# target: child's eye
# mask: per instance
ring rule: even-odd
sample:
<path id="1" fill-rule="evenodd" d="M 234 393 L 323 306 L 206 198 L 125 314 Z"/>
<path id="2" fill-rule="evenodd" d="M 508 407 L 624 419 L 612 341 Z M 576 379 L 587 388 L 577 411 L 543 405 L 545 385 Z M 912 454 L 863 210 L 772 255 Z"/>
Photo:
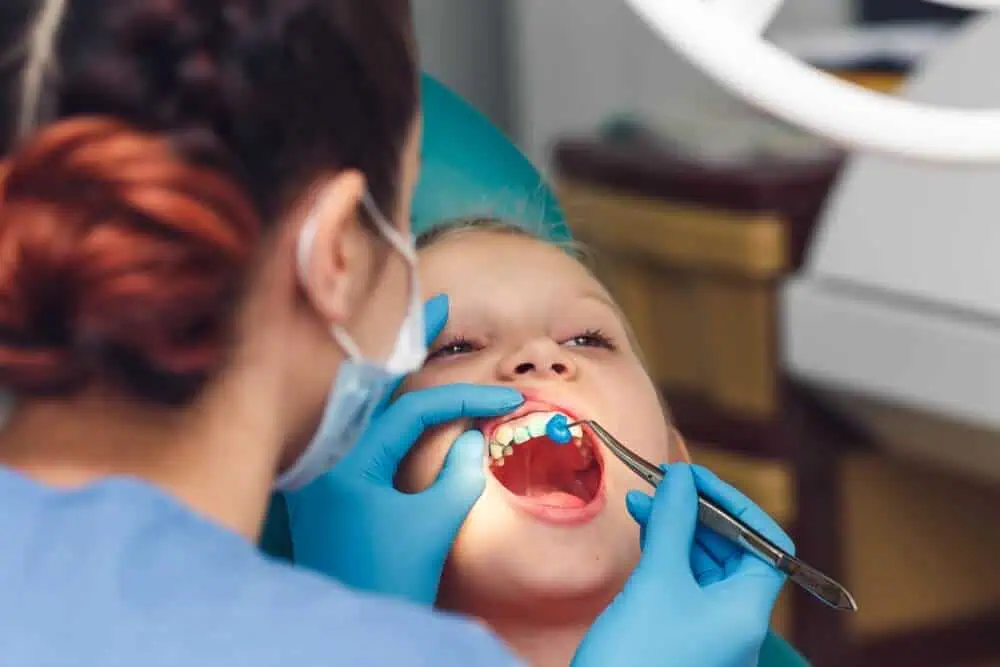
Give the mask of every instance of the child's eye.
<path id="1" fill-rule="evenodd" d="M 477 344 L 470 340 L 462 337 L 457 337 L 447 341 L 443 344 L 435 347 L 429 352 L 427 359 L 428 361 L 439 358 L 448 357 L 471 353 L 476 351 L 481 348 Z"/>
<path id="2" fill-rule="evenodd" d="M 571 338 L 564 343 L 569 346 L 594 347 L 614 350 L 615 346 L 609 337 L 599 330 L 595 330 L 586 331 Z"/>

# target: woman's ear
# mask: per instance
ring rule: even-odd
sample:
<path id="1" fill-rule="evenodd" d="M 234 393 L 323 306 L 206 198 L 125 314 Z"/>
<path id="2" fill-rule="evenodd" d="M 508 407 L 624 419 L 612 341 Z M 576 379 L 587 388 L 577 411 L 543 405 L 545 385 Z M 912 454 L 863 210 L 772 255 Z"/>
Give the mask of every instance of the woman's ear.
<path id="1" fill-rule="evenodd" d="M 331 324 L 342 323 L 350 319 L 367 285 L 373 268 L 372 241 L 365 232 L 359 216 L 359 212 L 366 185 L 364 176 L 357 170 L 345 170 L 330 179 L 319 192 L 308 216 L 300 229 L 297 252 L 300 276 L 304 291 L 315 309 Z"/>

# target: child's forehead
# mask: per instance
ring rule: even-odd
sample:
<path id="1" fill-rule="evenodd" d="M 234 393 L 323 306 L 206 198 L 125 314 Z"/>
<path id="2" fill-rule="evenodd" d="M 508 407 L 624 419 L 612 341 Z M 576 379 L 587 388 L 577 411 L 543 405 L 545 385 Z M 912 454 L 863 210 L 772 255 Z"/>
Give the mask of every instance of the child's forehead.
<path id="1" fill-rule="evenodd" d="M 592 304 L 584 309 L 610 307 L 618 319 L 622 319 L 621 311 L 608 292 L 585 265 L 558 246 L 530 236 L 485 230 L 462 230 L 439 240 L 420 252 L 421 281 L 427 294 L 449 293 L 453 307 L 463 311 L 470 307 L 510 308 L 514 302 L 526 307 L 551 308 L 554 301 L 581 299 Z"/>
<path id="2" fill-rule="evenodd" d="M 522 278 L 527 274 L 552 280 L 563 278 L 600 285 L 583 265 L 561 248 L 551 243 L 531 236 L 502 231 L 469 229 L 457 231 L 440 239 L 420 252 L 420 267 L 422 272 L 435 276 L 461 272 L 473 266 L 477 272 L 511 275 L 515 270 Z"/>

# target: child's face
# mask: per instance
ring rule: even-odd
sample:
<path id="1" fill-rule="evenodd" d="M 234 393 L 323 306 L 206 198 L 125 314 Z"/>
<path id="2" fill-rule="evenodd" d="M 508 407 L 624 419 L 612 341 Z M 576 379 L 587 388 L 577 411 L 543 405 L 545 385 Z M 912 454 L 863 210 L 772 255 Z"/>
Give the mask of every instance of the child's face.
<path id="1" fill-rule="evenodd" d="M 446 237 L 420 253 L 421 280 L 428 296 L 445 292 L 451 301 L 447 328 L 434 343 L 426 366 L 406 382 L 405 391 L 458 382 L 504 385 L 521 390 L 528 402 L 514 416 L 513 427 L 531 422 L 528 413 L 564 412 L 572 418 L 595 419 L 648 460 L 659 462 L 686 457 L 682 444 L 670 443 L 669 428 L 653 385 L 631 345 L 620 316 L 604 288 L 576 261 L 557 248 L 537 240 L 479 229 Z M 609 599 L 619 590 L 639 558 L 638 527 L 625 510 L 624 497 L 628 489 L 651 490 L 611 455 L 584 435 L 582 448 L 574 442 L 561 447 L 542 437 L 523 444 L 511 444 L 502 466 L 484 451 L 487 487 L 459 533 L 442 584 L 442 603 L 474 614 L 505 609 L 517 614 L 527 604 L 542 611 L 546 604 L 564 606 Z M 454 439 L 466 428 L 480 427 L 489 440 L 507 441 L 509 429 L 498 428 L 510 417 L 485 422 L 454 424 L 429 432 L 402 466 L 397 482 L 404 491 L 421 491 L 433 482 Z"/>

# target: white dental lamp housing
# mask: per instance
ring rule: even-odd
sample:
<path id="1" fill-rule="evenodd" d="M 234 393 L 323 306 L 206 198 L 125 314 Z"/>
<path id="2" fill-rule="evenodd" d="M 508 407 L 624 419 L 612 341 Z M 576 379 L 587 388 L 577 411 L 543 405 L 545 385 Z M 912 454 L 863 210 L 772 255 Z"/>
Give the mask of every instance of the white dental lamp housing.
<path id="1" fill-rule="evenodd" d="M 785 286 L 782 331 L 785 364 L 791 373 L 824 394 L 830 402 L 873 431 L 885 448 L 989 479 L 1000 480 L 1000 165 L 972 167 L 909 161 L 882 155 L 861 155 L 852 159 L 828 200 L 803 271 Z M 928 58 L 906 87 L 903 97 L 914 102 L 968 109 L 1000 109 L 1000 14 L 979 16 Z"/>

